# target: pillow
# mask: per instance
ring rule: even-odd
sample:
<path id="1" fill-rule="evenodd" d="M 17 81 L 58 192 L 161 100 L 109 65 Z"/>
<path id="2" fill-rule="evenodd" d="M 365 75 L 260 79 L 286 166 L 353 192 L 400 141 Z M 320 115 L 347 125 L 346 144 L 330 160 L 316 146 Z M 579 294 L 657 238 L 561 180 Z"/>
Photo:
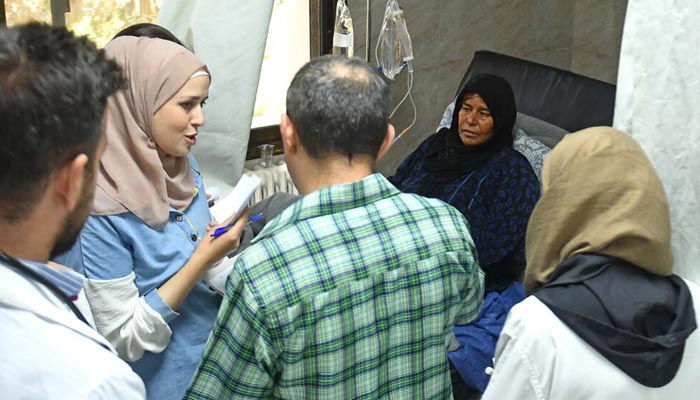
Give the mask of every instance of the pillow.
<path id="1" fill-rule="evenodd" d="M 455 101 L 453 100 L 447 107 L 444 112 L 438 125 L 436 132 L 443 128 L 448 128 L 451 126 L 452 118 L 453 113 L 455 105 Z"/>
<path id="2" fill-rule="evenodd" d="M 514 129 L 513 148 L 517 151 L 525 156 L 533 169 L 541 186 L 542 184 L 542 172 L 544 160 L 551 150 L 551 149 L 540 141 L 530 136 L 522 129 L 516 127 Z"/>
<path id="3" fill-rule="evenodd" d="M 531 116 L 518 112 L 514 129 L 514 133 L 519 129 L 521 129 L 531 137 L 538 140 L 543 143 L 551 149 L 569 132 L 557 126 Z"/>

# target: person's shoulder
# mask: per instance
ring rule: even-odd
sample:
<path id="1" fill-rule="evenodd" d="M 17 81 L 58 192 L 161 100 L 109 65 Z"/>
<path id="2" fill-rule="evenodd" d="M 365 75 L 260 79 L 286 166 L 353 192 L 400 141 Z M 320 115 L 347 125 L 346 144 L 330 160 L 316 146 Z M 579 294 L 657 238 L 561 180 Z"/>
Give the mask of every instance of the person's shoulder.
<path id="1" fill-rule="evenodd" d="M 109 215 L 90 215 L 86 220 L 81 231 L 81 239 L 89 241 L 90 238 L 117 236 L 121 238 L 132 236 L 136 236 L 148 230 L 148 225 L 144 223 L 141 219 L 131 212 L 128 211 L 117 214 Z"/>
<path id="2" fill-rule="evenodd" d="M 506 325 L 510 332 L 519 336 L 525 336 L 533 338 L 537 337 L 542 338 L 550 335 L 550 326 L 560 320 L 552 313 L 550 309 L 535 296 L 528 296 L 525 300 L 513 306 L 508 315 Z"/>
<path id="3" fill-rule="evenodd" d="M 421 142 L 420 143 L 416 148 L 412 154 L 419 154 L 427 152 L 427 150 L 434 141 L 439 137 L 444 134 L 442 131 L 438 131 L 438 132 L 431 134 Z"/>
<path id="4" fill-rule="evenodd" d="M 491 158 L 490 162 L 508 163 L 514 160 L 520 162 L 527 162 L 527 158 L 522 154 L 513 148 L 509 146 L 510 147 L 505 147 L 501 149 Z"/>
<path id="5" fill-rule="evenodd" d="M 115 398 L 124 399 L 146 399 L 146 393 L 144 384 L 140 377 L 133 371 L 129 365 L 115 355 L 112 357 L 106 357 L 93 359 L 91 358 L 90 362 L 100 366 L 100 368 L 94 368 L 86 367 L 85 370 L 94 370 L 84 377 L 87 382 L 91 382 L 91 384 L 86 384 L 86 388 L 84 398 L 97 399 L 111 399 Z"/>
<path id="6" fill-rule="evenodd" d="M 467 222 L 464 216 L 458 209 L 442 200 L 435 198 L 430 198 L 412 193 L 401 193 L 392 197 L 392 201 L 402 203 L 401 207 L 412 213 L 411 219 L 419 216 L 423 219 L 429 219 L 436 222 L 440 222 L 443 228 L 449 225 L 449 229 L 469 231 Z"/>
<path id="7" fill-rule="evenodd" d="M 227 291 L 230 284 L 237 286 L 236 290 L 248 291 L 258 304 L 268 306 L 271 302 L 270 297 L 276 297 L 279 280 L 279 265 L 286 265 L 286 254 L 292 248 L 302 248 L 306 244 L 296 239 L 293 247 L 288 240 L 289 236 L 278 231 L 263 238 L 253 243 L 237 256 L 226 283 Z M 289 229 L 282 230 L 287 232 Z"/>
<path id="8" fill-rule="evenodd" d="M 537 175 L 526 157 L 521 153 L 511 147 L 507 147 L 502 149 L 491 157 L 486 167 L 491 169 L 510 176 L 516 176 L 514 175 L 530 178 L 534 181 L 537 181 Z"/>
<path id="9" fill-rule="evenodd" d="M 78 398 L 103 399 L 114 398 L 145 399 L 145 390 L 142 381 L 125 362 L 109 349 L 106 340 L 65 310 L 58 307 L 40 289 L 24 290 L 24 304 L 20 304 L 21 308 L 10 308 L 0 307 L 0 317 L 6 324 L 0 328 L 0 350 L 4 354 L 0 364 L 0 371 L 6 366 L 14 365 L 12 371 L 0 378 L 0 387 L 28 398 Z M 34 377 L 34 385 L 30 388 L 18 383 L 30 375 Z M 42 392 L 49 387 L 51 392 Z"/>
<path id="10" fill-rule="evenodd" d="M 392 201 L 397 202 L 397 201 L 403 203 L 412 208 L 418 208 L 433 209 L 437 211 L 448 213 L 456 212 L 460 212 L 449 204 L 439 199 L 426 197 L 418 194 L 402 192 L 392 197 Z"/>

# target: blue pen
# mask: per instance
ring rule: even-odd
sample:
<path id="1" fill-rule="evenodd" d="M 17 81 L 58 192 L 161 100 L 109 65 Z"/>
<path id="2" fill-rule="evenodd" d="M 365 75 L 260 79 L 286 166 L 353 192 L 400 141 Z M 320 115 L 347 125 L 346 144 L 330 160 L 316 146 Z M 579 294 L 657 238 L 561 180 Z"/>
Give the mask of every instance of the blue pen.
<path id="1" fill-rule="evenodd" d="M 222 227 L 217 228 L 210 236 L 214 238 L 215 238 L 222 235 L 228 231 L 234 225 L 237 220 L 234 220 L 234 221 L 227 225 Z M 248 223 L 252 222 L 257 221 L 263 218 L 263 213 L 259 213 L 254 215 L 249 219 Z"/>

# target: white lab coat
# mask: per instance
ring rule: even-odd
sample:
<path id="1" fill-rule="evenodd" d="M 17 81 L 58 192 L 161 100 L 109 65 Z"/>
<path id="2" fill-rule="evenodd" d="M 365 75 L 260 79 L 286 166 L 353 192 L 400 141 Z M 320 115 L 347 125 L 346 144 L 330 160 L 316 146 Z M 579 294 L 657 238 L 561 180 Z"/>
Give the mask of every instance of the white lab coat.
<path id="1" fill-rule="evenodd" d="M 696 381 L 700 375 L 700 329 L 696 329 L 687 340 L 680 368 L 672 381 L 661 388 L 651 388 L 641 385 L 616 367 L 580 338 L 554 315 L 548 307 L 531 295 L 524 301 L 511 309 L 497 345 L 494 372 L 481 400 L 536 399 L 581 400 L 585 399 L 606 400 L 633 399 L 637 400 L 656 399 L 679 400 L 700 398 Z M 686 280 L 692 296 L 697 321 L 700 314 L 700 287 Z"/>
<path id="2" fill-rule="evenodd" d="M 0 398 L 5 399 L 145 399 L 145 389 L 142 381 L 125 362 L 120 359 L 106 340 L 90 327 L 78 319 L 63 302 L 40 284 L 26 279 L 4 265 L 0 265 Z"/>

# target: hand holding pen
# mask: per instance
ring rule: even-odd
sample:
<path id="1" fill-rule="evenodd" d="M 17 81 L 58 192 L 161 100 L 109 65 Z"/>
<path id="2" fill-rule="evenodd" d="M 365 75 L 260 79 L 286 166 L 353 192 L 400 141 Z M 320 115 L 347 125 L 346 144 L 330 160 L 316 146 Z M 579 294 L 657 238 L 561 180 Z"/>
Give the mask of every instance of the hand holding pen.
<path id="1" fill-rule="evenodd" d="M 237 220 L 238 219 L 234 219 L 232 222 L 224 226 L 215 229 L 213 233 L 212 232 L 210 236 L 213 238 L 220 236 L 225 233 L 233 227 Z M 247 223 L 251 223 L 252 222 L 257 221 L 263 218 L 263 213 L 259 213 L 254 215 L 249 219 Z"/>

